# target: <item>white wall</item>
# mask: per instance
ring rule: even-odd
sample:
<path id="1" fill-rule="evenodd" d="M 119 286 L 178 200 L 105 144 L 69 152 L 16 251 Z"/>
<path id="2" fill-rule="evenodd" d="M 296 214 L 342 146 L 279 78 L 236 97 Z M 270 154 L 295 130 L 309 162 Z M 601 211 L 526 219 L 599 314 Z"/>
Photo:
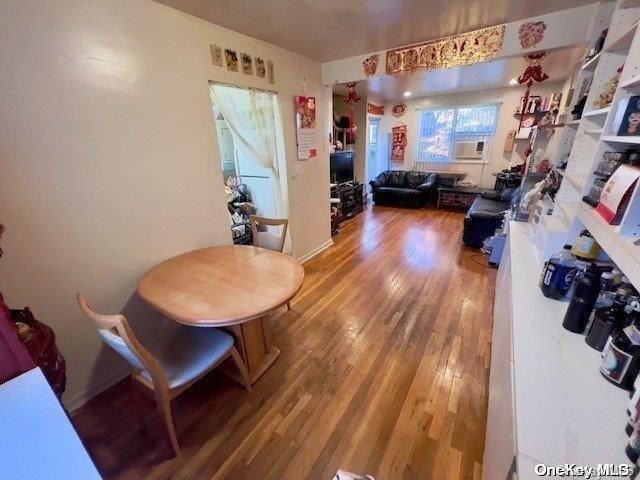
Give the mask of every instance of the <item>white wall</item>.
<path id="1" fill-rule="evenodd" d="M 418 127 L 418 108 L 427 107 L 450 106 L 460 106 L 487 103 L 501 103 L 499 118 L 495 136 L 491 147 L 488 163 L 484 165 L 484 170 L 480 164 L 454 163 L 451 168 L 456 171 L 464 171 L 468 173 L 468 177 L 479 185 L 487 187 L 493 186 L 495 179 L 491 174 L 506 168 L 511 159 L 517 165 L 524 161 L 524 150 L 528 143 L 524 141 L 517 141 L 513 151 L 509 154 L 503 151 L 508 131 L 518 127 L 518 122 L 514 119 L 513 114 L 517 108 L 526 88 L 518 86 L 500 89 L 458 93 L 406 100 L 407 112 L 403 117 L 397 118 L 391 115 L 391 108 L 396 101 L 385 105 L 385 114 L 380 121 L 379 130 L 379 135 L 386 135 L 391 132 L 391 128 L 401 121 L 408 126 L 408 144 L 405 153 L 405 165 L 392 163 L 392 168 L 409 170 L 414 169 L 416 134 Z M 532 86 L 531 94 L 545 96 L 551 93 L 562 91 L 563 82 L 550 82 Z M 388 153 L 380 149 L 380 154 Z"/>
<path id="2" fill-rule="evenodd" d="M 164 259 L 198 247 L 231 242 L 220 168 L 220 159 L 209 98 L 208 79 L 279 91 L 283 114 L 290 199 L 290 225 L 296 254 L 300 257 L 330 241 L 328 152 L 325 140 L 327 89 L 321 86 L 321 66 L 318 62 L 207 23 L 150 0 L 90 0 L 75 2 L 23 0 L 0 3 L 0 122 L 0 179 L 0 220 L 7 228 L 2 242 L 5 255 L 0 261 L 0 288 L 10 306 L 30 305 L 38 318 L 55 328 L 60 348 L 67 359 L 68 383 L 64 401 L 73 407 L 123 374 L 124 364 L 102 348 L 92 325 L 80 313 L 73 296 L 83 290 L 101 311 L 128 313 L 141 336 L 158 334 L 159 325 L 171 324 L 143 304 L 135 294 L 137 282 L 145 271 Z M 322 130 L 319 158 L 299 163 L 296 158 L 292 95 L 301 93 L 301 77 L 306 77 L 307 93 L 317 97 Z M 274 60 L 276 83 L 273 87 L 264 79 L 231 72 L 211 65 L 209 43 Z M 294 166 L 302 165 L 302 175 L 293 177 Z"/>

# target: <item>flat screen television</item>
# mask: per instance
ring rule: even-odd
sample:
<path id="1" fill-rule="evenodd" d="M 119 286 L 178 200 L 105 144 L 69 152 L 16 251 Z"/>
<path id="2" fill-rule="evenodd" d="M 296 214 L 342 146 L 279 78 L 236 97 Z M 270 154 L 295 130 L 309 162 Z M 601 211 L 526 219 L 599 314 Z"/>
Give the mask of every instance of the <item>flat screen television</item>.
<path id="1" fill-rule="evenodd" d="M 342 152 L 337 152 L 330 155 L 330 182 L 333 183 L 340 184 L 354 180 L 354 173 L 353 169 L 354 163 L 354 151 L 340 151 Z"/>

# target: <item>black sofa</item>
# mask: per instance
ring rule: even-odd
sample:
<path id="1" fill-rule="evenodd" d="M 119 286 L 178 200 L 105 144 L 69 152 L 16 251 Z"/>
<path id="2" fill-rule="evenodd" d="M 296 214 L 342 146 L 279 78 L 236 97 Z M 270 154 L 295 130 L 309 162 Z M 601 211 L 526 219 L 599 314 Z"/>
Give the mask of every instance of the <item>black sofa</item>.
<path id="1" fill-rule="evenodd" d="M 420 207 L 434 200 L 437 194 L 438 180 L 438 175 L 434 173 L 413 171 L 392 170 L 380 173 L 374 180 L 370 181 L 372 192 L 373 202 L 377 204 L 382 204 L 403 205 Z"/>
<path id="2" fill-rule="evenodd" d="M 513 188 L 506 188 L 502 190 L 487 190 L 474 200 L 464 219 L 463 238 L 464 243 L 469 246 L 478 248 L 482 246 L 484 240 L 488 237 L 493 235 L 495 231 L 502 223 L 505 211 L 508 210 L 519 201 L 521 189 L 518 187 Z"/>

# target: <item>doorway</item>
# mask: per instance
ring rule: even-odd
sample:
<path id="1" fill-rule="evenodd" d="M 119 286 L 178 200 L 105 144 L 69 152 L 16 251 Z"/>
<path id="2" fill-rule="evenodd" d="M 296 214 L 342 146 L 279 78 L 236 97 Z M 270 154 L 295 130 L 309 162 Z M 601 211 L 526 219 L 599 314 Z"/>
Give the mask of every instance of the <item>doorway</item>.
<path id="1" fill-rule="evenodd" d="M 370 187 L 369 182 L 377 177 L 381 172 L 388 170 L 388 159 L 387 157 L 380 148 L 379 141 L 379 125 L 380 119 L 376 117 L 369 117 L 368 133 L 368 149 L 367 188 L 370 193 Z"/>
<path id="2" fill-rule="evenodd" d="M 218 138 L 221 166 L 234 243 L 251 243 L 251 230 L 249 220 L 251 214 L 274 218 L 287 218 L 286 189 L 279 171 L 285 171 L 282 143 L 283 134 L 276 92 L 237 87 L 211 82 L 210 87 L 215 127 Z"/>

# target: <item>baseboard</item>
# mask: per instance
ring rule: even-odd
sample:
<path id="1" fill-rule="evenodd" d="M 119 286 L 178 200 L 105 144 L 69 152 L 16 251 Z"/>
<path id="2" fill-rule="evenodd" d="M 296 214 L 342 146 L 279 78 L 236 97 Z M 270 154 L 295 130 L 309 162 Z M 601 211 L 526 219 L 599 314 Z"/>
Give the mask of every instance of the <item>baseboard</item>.
<path id="1" fill-rule="evenodd" d="M 320 253 L 333 245 L 333 239 L 329 239 L 328 241 L 322 244 L 301 257 L 297 259 L 302 263 L 306 262 L 307 261 Z"/>
<path id="2" fill-rule="evenodd" d="M 107 379 L 92 386 L 92 387 L 81 393 L 71 400 L 63 402 L 68 411 L 72 413 L 86 403 L 91 399 L 127 377 L 131 372 L 130 366 L 125 368 L 117 372 L 112 376 Z"/>

